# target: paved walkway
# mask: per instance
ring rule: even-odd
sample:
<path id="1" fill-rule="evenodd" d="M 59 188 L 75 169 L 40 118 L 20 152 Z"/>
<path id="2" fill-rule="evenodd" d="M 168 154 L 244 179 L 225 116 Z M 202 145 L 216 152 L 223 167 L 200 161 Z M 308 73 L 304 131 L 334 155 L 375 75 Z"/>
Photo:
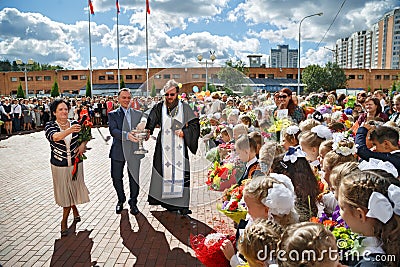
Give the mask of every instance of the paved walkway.
<path id="1" fill-rule="evenodd" d="M 189 240 L 191 234 L 207 234 L 213 229 L 225 232 L 233 230 L 232 221 L 215 210 L 215 203 L 222 193 L 208 191 L 204 185 L 209 164 L 204 158 L 204 146 L 192 157 L 192 179 L 191 208 L 194 212 L 190 217 L 168 212 L 160 207 L 150 206 L 146 203 L 155 141 L 151 140 L 145 143 L 145 148 L 150 151 L 141 162 L 140 191 L 138 206 L 141 212 L 137 217 L 130 214 L 126 205 L 122 215 L 115 214 L 116 196 L 109 173 L 110 163 L 108 156 L 111 140 L 107 144 L 96 129 L 92 130 L 94 138 L 89 144 L 92 149 L 86 153 L 88 159 L 84 162 L 86 184 L 90 192 L 91 202 L 78 206 L 83 221 L 72 225 L 72 212 L 69 219 L 70 233 L 67 237 L 60 238 L 60 225 L 62 209 L 54 203 L 52 179 L 49 162 L 50 148 L 43 131 L 25 135 L 16 135 L 0 142 L 0 265 L 5 266 L 175 266 L 201 266 L 190 247 Z M 104 136 L 109 136 L 108 128 L 99 128 Z M 125 175 L 125 191 L 129 192 L 126 173 Z"/>

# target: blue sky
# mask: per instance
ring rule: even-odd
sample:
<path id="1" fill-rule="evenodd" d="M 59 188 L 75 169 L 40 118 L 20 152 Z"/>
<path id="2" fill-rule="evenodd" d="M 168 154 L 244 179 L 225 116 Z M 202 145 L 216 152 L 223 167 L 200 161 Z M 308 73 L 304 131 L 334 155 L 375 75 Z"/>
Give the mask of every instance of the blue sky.
<path id="1" fill-rule="evenodd" d="M 311 1 L 301 0 L 183 0 L 150 0 L 151 13 L 148 17 L 149 47 L 149 67 L 165 67 L 180 66 L 184 64 L 196 64 L 196 55 L 201 54 L 206 58 L 210 50 L 214 51 L 217 57 L 216 64 L 221 65 L 228 59 L 236 60 L 241 59 L 248 65 L 247 55 L 254 54 L 263 55 L 262 59 L 268 65 L 270 50 L 280 44 L 289 44 L 290 48 L 297 49 L 298 23 L 303 17 L 315 13 L 324 12 L 322 17 L 317 16 L 306 19 L 302 24 L 302 36 L 301 57 L 302 67 L 311 64 L 323 64 L 332 59 L 332 52 L 323 47 L 333 48 L 337 39 L 347 37 L 353 32 L 367 29 L 387 12 L 400 5 L 398 0 L 315 0 Z M 58 64 L 69 69 L 87 69 L 89 64 L 88 23 L 88 0 L 0 0 L 0 58 L 12 60 L 21 59 L 26 62 L 30 58 L 41 63 Z M 145 24 L 145 0 L 118 0 L 122 11 L 119 15 L 120 49 L 120 68 L 146 67 Z M 92 46 L 92 60 L 94 68 L 117 68 L 116 31 L 116 11 L 115 0 L 93 0 L 95 15 L 91 16 Z M 344 4 L 326 37 L 322 39 L 343 2 Z"/>

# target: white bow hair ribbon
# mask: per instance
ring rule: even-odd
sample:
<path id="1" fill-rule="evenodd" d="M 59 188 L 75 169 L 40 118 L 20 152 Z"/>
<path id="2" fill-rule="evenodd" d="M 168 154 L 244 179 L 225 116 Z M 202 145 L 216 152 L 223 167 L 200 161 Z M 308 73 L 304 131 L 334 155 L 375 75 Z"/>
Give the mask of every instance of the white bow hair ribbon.
<path id="1" fill-rule="evenodd" d="M 284 184 L 284 185 L 294 193 L 294 187 L 292 182 L 290 178 L 287 176 L 283 174 L 274 173 L 270 173 L 269 176 Z"/>
<path id="2" fill-rule="evenodd" d="M 316 133 L 318 136 L 319 137 L 327 140 L 332 138 L 332 133 L 330 129 L 327 126 L 323 125 L 317 125 L 311 129 L 311 132 Z"/>
<path id="3" fill-rule="evenodd" d="M 306 157 L 306 153 L 304 151 L 303 152 L 299 146 L 295 147 L 289 147 L 289 148 L 288 152 L 284 155 L 283 160 L 284 161 L 286 162 L 290 160 L 292 162 L 290 163 L 295 163 L 297 160 L 297 158 L 301 157 L 305 158 Z"/>
<path id="4" fill-rule="evenodd" d="M 286 133 L 290 135 L 294 135 L 298 133 L 300 130 L 300 128 L 296 125 L 292 125 L 286 128 Z"/>
<path id="5" fill-rule="evenodd" d="M 276 215 L 286 215 L 290 213 L 293 209 L 295 204 L 295 198 L 294 193 L 283 184 L 274 183 L 272 188 L 268 189 L 268 193 L 267 197 L 263 198 L 261 201 L 262 204 L 269 208 L 269 213 Z"/>
<path id="6" fill-rule="evenodd" d="M 383 170 L 391 174 L 396 178 L 398 177 L 398 172 L 396 168 L 391 162 L 379 160 L 380 159 L 370 158 L 369 161 L 362 161 L 358 166 L 359 169 L 363 171 L 366 170 Z"/>
<path id="7" fill-rule="evenodd" d="M 368 208 L 369 210 L 366 216 L 371 218 L 375 218 L 385 224 L 392 218 L 393 214 L 400 215 L 400 187 L 392 184 L 388 189 L 388 199 L 382 194 L 378 192 L 373 192 L 369 199 Z M 393 207 L 392 205 L 393 202 Z"/>

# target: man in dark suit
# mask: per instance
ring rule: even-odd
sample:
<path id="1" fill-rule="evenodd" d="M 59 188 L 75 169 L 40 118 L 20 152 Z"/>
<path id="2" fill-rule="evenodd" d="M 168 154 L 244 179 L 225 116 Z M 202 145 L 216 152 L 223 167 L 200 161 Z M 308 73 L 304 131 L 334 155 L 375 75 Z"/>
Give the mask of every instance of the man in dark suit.
<path id="1" fill-rule="evenodd" d="M 146 119 L 142 117 L 142 112 L 131 109 L 131 94 L 129 88 L 122 88 L 118 94 L 118 99 L 120 107 L 115 110 L 108 113 L 109 128 L 113 141 L 109 156 L 111 159 L 111 176 L 113 181 L 113 185 L 117 193 L 118 198 L 118 202 L 116 206 L 116 213 L 120 214 L 123 208 L 123 205 L 126 200 L 123 184 L 123 172 L 126 161 L 127 162 L 129 179 L 130 195 L 128 202 L 131 214 L 136 215 L 140 212 L 137 207 L 137 199 L 139 192 L 139 182 L 140 160 L 145 155 L 135 155 L 134 151 L 138 150 L 138 140 L 131 131 L 133 129 L 144 129 Z"/>

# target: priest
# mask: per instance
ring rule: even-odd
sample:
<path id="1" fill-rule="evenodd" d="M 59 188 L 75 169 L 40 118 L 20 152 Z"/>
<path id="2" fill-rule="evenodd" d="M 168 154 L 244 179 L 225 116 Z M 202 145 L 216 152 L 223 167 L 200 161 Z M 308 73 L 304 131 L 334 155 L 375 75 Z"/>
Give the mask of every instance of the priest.
<path id="1" fill-rule="evenodd" d="M 198 141 L 200 134 L 200 127 L 199 120 L 195 115 L 190 106 L 185 102 L 178 100 L 180 86 L 175 80 L 169 80 L 165 85 L 162 91 L 164 95 L 164 100 L 156 104 L 150 112 L 147 121 L 146 127 L 152 135 L 156 126 L 160 127 L 154 154 L 152 174 L 148 198 L 149 205 L 160 205 L 170 211 L 175 211 L 182 215 L 192 214 L 189 208 L 190 192 L 190 174 L 189 157 L 188 152 L 195 154 L 198 147 Z"/>

